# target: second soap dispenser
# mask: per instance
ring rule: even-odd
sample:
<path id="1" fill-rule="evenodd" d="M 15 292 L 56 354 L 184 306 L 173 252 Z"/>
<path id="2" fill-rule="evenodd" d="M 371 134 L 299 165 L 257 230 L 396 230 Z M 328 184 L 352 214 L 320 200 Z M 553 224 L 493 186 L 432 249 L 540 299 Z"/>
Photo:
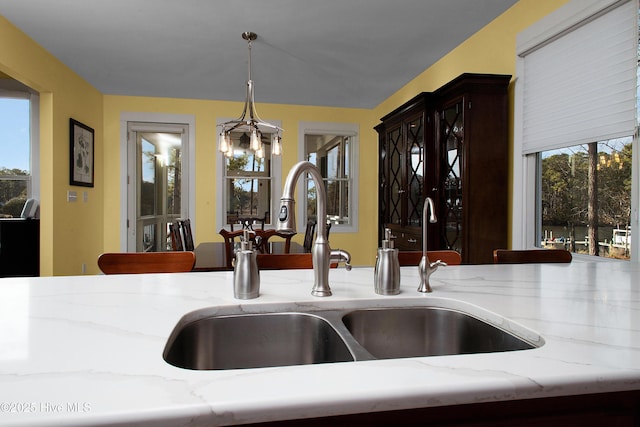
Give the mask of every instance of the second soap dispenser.
<path id="1" fill-rule="evenodd" d="M 244 230 L 243 236 L 241 242 L 241 249 L 235 253 L 234 284 L 234 297 L 237 299 L 251 299 L 259 297 L 260 282 L 259 271 L 257 264 L 257 255 L 249 236 L 250 230 Z"/>
<path id="2" fill-rule="evenodd" d="M 398 257 L 398 250 L 394 248 L 393 238 L 390 229 L 385 228 L 385 236 L 382 242 L 382 247 L 378 249 L 376 260 L 374 278 L 374 286 L 376 294 L 385 295 L 395 295 L 400 293 L 400 269 Z"/>

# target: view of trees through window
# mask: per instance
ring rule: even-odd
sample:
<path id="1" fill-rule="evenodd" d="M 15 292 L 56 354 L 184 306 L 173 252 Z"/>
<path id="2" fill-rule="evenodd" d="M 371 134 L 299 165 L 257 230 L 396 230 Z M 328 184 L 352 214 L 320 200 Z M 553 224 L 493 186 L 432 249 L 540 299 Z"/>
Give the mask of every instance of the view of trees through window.
<path id="1" fill-rule="evenodd" d="M 631 232 L 630 228 L 631 202 L 632 137 L 570 147 L 541 153 L 541 205 L 542 227 L 541 234 L 543 247 L 565 248 L 573 252 L 623 259 L 629 259 L 631 246 Z"/>
<path id="2" fill-rule="evenodd" d="M 350 137 L 341 135 L 320 135 L 306 134 L 305 139 L 305 147 L 307 160 L 316 165 L 320 169 L 325 187 L 326 193 L 327 220 L 337 224 L 349 224 L 349 207 L 350 163 L 349 152 Z M 307 179 L 307 191 L 306 210 L 307 220 L 317 220 L 316 205 L 317 192 L 315 184 L 311 179 Z"/>
<path id="3" fill-rule="evenodd" d="M 31 176 L 30 169 L 30 103 L 29 99 L 11 98 L 0 98 L 0 109 L 3 113 L 0 117 L 0 150 L 3 154 L 0 158 L 0 217 L 19 217 L 28 195 Z"/>
<path id="4" fill-rule="evenodd" d="M 238 132 L 232 132 L 232 138 L 234 146 L 234 153 L 232 157 L 225 157 L 226 173 L 225 181 L 226 191 L 227 224 L 236 223 L 239 218 L 257 217 L 262 218 L 266 217 L 266 223 L 270 223 L 271 185 L 271 153 L 270 148 L 271 136 L 267 134 L 263 135 L 263 142 L 264 158 L 260 158 L 248 149 L 248 135 Z"/>
<path id="5" fill-rule="evenodd" d="M 180 144 L 175 141 L 180 141 L 180 135 L 158 132 L 139 132 L 139 163 L 137 172 L 139 176 L 139 199 L 137 221 L 137 225 L 141 230 L 142 239 L 137 243 L 137 250 L 146 252 L 153 251 L 165 251 L 171 248 L 168 226 L 180 217 L 181 209 L 181 178 L 182 152 Z"/>

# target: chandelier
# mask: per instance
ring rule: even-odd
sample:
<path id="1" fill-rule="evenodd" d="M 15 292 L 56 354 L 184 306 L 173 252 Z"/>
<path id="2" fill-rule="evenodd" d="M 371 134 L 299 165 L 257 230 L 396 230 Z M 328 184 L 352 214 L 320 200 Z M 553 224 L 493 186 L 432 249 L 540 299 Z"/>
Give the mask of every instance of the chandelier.
<path id="1" fill-rule="evenodd" d="M 251 78 L 251 53 L 252 41 L 257 38 L 257 34 L 252 32 L 244 32 L 241 37 L 248 42 L 248 75 L 245 104 L 244 109 L 240 117 L 235 120 L 228 121 L 218 125 L 221 129 L 219 136 L 219 151 L 223 153 L 228 157 L 233 157 L 233 142 L 231 136 L 232 131 L 244 132 L 249 134 L 249 149 L 254 152 L 257 157 L 264 158 L 264 153 L 261 128 L 273 130 L 272 143 L 272 155 L 280 155 L 282 151 L 281 142 L 281 136 L 283 129 L 273 124 L 261 120 L 257 114 L 255 107 L 253 82 Z"/>

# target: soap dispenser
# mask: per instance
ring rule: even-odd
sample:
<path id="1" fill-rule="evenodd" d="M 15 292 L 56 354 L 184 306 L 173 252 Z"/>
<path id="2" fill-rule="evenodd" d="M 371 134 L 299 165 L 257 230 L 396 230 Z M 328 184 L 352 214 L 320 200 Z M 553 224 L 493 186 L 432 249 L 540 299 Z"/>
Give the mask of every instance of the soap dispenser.
<path id="1" fill-rule="evenodd" d="M 257 254 L 253 247 L 249 234 L 254 232 L 245 229 L 241 241 L 241 246 L 240 250 L 236 251 L 235 257 L 234 280 L 234 297 L 237 299 L 252 299 L 258 297 L 260 284 L 259 270 L 257 264 Z"/>
<path id="2" fill-rule="evenodd" d="M 375 267 L 374 283 L 375 293 L 382 295 L 395 295 L 400 293 L 400 269 L 398 257 L 398 250 L 394 248 L 394 244 L 390 229 L 386 227 L 384 239 L 382 241 L 382 247 L 378 249 Z"/>

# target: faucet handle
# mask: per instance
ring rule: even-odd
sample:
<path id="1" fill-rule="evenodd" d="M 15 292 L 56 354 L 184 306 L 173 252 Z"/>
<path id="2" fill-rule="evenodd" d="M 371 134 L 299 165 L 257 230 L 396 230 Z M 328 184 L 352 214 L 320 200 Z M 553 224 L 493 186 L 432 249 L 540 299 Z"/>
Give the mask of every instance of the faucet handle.
<path id="1" fill-rule="evenodd" d="M 434 271 L 440 266 L 446 267 L 448 265 L 446 262 L 439 260 L 433 261 L 435 262 L 430 263 L 430 267 L 434 269 Z"/>

